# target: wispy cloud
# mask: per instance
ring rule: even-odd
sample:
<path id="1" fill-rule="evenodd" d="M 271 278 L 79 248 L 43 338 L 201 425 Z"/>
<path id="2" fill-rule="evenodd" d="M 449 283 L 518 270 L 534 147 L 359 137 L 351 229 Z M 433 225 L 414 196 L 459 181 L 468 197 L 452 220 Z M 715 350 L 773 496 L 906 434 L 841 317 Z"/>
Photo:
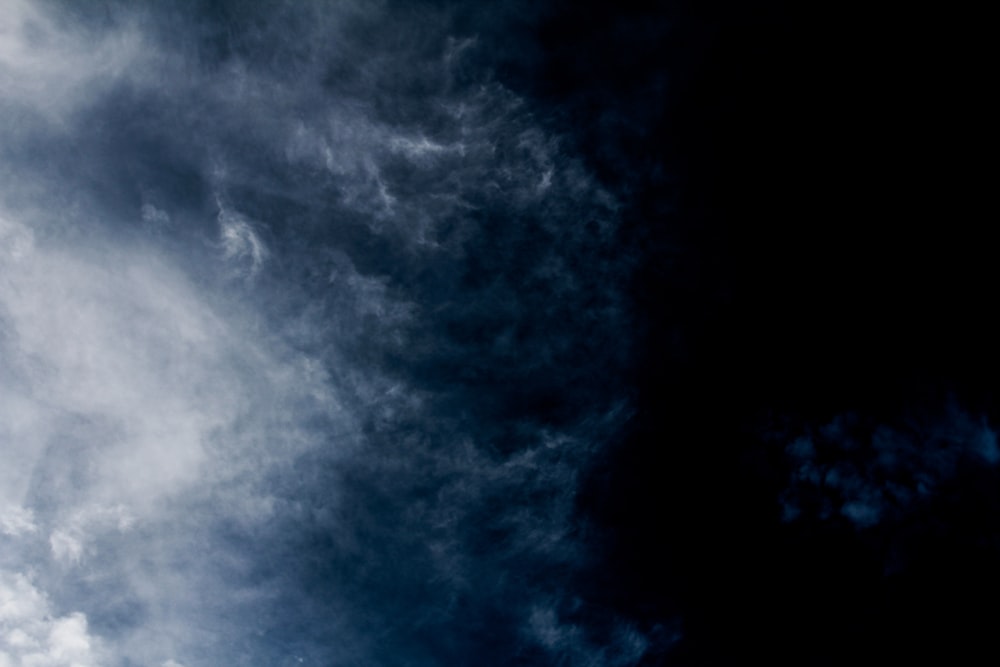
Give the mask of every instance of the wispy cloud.
<path id="1" fill-rule="evenodd" d="M 615 201 L 538 121 L 523 100 L 484 73 L 479 80 L 456 74 L 478 42 L 453 33 L 446 13 L 412 14 L 387 5 L 307 3 L 207 10 L 109 4 L 100 16 L 54 3 L 14 2 L 0 24 L 1 157 L 0 218 L 0 537 L 8 548 L 0 563 L 10 606 L 8 661 L 50 665 L 468 664 L 489 643 L 495 665 L 535 654 L 540 664 L 633 664 L 648 647 L 641 631 L 609 610 L 597 626 L 574 615 L 574 581 L 591 560 L 575 505 L 581 476 L 630 411 L 613 378 L 628 353 L 622 295 L 630 258 L 609 257 L 602 247 L 617 226 Z"/>
<path id="2" fill-rule="evenodd" d="M 223 256 L 226 261 L 238 266 L 243 265 L 246 276 L 253 277 L 259 271 L 268 254 L 268 250 L 251 225 L 245 218 L 238 213 L 228 210 L 220 204 L 220 210 L 218 216 L 220 228 L 220 239 L 223 251 Z"/>

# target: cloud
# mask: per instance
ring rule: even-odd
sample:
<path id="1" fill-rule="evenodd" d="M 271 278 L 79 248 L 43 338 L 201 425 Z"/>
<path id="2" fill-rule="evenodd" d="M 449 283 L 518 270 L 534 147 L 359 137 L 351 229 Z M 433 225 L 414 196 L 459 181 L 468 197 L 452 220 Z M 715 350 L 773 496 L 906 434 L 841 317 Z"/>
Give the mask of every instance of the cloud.
<path id="1" fill-rule="evenodd" d="M 857 414 L 842 414 L 820 428 L 811 429 L 795 438 L 785 447 L 792 469 L 790 483 L 782 497 L 785 520 L 830 520 L 841 516 L 860 529 L 871 528 L 884 522 L 901 520 L 922 503 L 934 499 L 941 487 L 955 477 L 964 465 L 994 466 L 997 461 L 996 431 L 983 419 L 976 419 L 954 405 L 943 415 L 923 415 L 900 425 L 872 424 Z"/>
<path id="2" fill-rule="evenodd" d="M 23 534 L 34 532 L 37 528 L 31 510 L 18 506 L 8 506 L 0 510 L 0 533 L 9 536 L 16 537 Z"/>
<path id="3" fill-rule="evenodd" d="M 0 190 L 0 440 L 6 464 L 0 472 L 0 531 L 8 549 L 0 564 L 31 579 L 8 579 L 23 599 L 43 599 L 58 620 L 31 635 L 45 659 L 86 661 L 85 644 L 108 665 L 470 664 L 490 645 L 493 664 L 507 664 L 520 654 L 579 663 L 636 663 L 649 646 L 640 631 L 608 610 L 597 623 L 578 616 L 573 589 L 591 561 L 575 498 L 586 466 L 629 414 L 617 378 L 628 352 L 622 293 L 630 260 L 606 252 L 617 224 L 616 202 L 539 122 L 523 100 L 487 75 L 468 77 L 476 39 L 454 36 L 446 12 L 418 16 L 387 5 L 310 3 L 197 10 L 155 3 L 139 8 L 111 3 L 101 16 L 52 4 L 17 3 L 3 25 L 11 44 L 0 62 L 13 101 L 0 109 L 4 185 Z"/>
<path id="4" fill-rule="evenodd" d="M 149 51 L 142 43 L 138 31 L 127 27 L 105 33 L 88 31 L 59 20 L 48 12 L 43 5 L 27 0 L 12 0 L 6 3 L 0 22 L 0 88 L 6 104 L 19 106 L 24 110 L 42 114 L 53 123 L 61 123 L 78 102 L 86 99 L 125 76 L 139 64 L 146 61 Z"/>
<path id="5" fill-rule="evenodd" d="M 278 464 L 329 441 L 298 420 L 332 419 L 341 435 L 352 431 L 323 375 L 292 353 L 280 358 L 234 328 L 231 311 L 223 315 L 175 268 L 147 250 L 99 241 L 86 250 L 69 248 L 58 236 L 30 243 L 31 231 L 8 221 L 1 262 L 6 270 L 0 289 L 4 328 L 3 357 L 10 370 L 2 386 L 2 444 L 6 462 L 0 492 L 6 506 L 0 523 L 11 557 L 38 558 L 40 540 L 55 566 L 79 571 L 79 583 L 39 560 L 38 572 L 55 596 L 80 601 L 105 633 L 123 605 L 148 606 L 145 619 L 154 635 L 176 612 L 201 596 L 193 587 L 167 584 L 181 565 L 148 538 L 150 530 L 162 530 L 183 545 L 206 538 L 217 513 L 250 526 L 266 521 L 270 492 L 260 482 Z M 52 648 L 39 649 L 38 665 L 70 658 L 83 616 L 52 627 Z M 117 582 L 106 600 L 80 589 L 82 582 L 114 576 Z M 174 523 L 190 499 L 197 499 L 200 519 L 182 528 Z M 134 654 L 154 659 L 148 650 L 174 651 L 160 639 Z M 207 564 L 184 565 L 193 580 Z M 118 650 L 130 652 L 128 635 L 119 638 Z M 129 561 L 142 556 L 148 565 L 137 569 Z M 202 578 L 203 592 L 219 585 Z"/>
<path id="6" fill-rule="evenodd" d="M 560 664 L 575 665 L 600 665 L 619 666 L 634 665 L 648 652 L 650 641 L 644 634 L 623 624 L 616 625 L 609 637 L 599 644 L 588 638 L 585 628 L 562 621 L 553 607 L 536 606 L 532 609 L 525 631 L 543 646 L 552 659 Z"/>
<path id="7" fill-rule="evenodd" d="M 16 367 L 25 379 L 19 391 L 21 407 L 11 421 L 17 428 L 10 436 L 12 446 L 21 441 L 25 467 L 17 471 L 24 485 L 39 455 L 62 440 L 69 446 L 109 460 L 95 475 L 106 493 L 132 502 L 151 497 L 192 476 L 203 456 L 208 431 L 223 423 L 234 406 L 209 369 L 220 369 L 219 341 L 227 335 L 223 326 L 165 266 L 150 258 L 109 257 L 107 263 L 80 258 L 55 247 L 36 247 L 31 253 L 12 260 L 18 263 L 0 289 L 7 318 Z M 74 434 L 63 429 L 79 430 L 76 420 L 86 419 L 96 441 L 74 443 Z"/>
<path id="8" fill-rule="evenodd" d="M 76 508 L 67 516 L 59 519 L 57 526 L 50 534 L 49 540 L 52 556 L 63 565 L 79 564 L 93 539 L 105 536 L 108 532 L 128 530 L 136 521 L 124 505 L 115 506 L 87 506 Z"/>
<path id="9" fill-rule="evenodd" d="M 247 276 L 252 277 L 259 271 L 268 254 L 267 249 L 249 222 L 239 214 L 228 210 L 220 205 L 220 209 L 218 217 L 220 228 L 220 238 L 223 250 L 223 255 L 225 260 L 236 265 L 242 265 Z"/>
<path id="10" fill-rule="evenodd" d="M 54 614 L 46 595 L 36 587 L 27 576 L 0 570 L 0 664 L 15 667 L 96 667 L 103 664 L 103 652 L 100 642 L 89 634 L 87 618 L 83 613 L 75 612 L 60 616 Z"/>

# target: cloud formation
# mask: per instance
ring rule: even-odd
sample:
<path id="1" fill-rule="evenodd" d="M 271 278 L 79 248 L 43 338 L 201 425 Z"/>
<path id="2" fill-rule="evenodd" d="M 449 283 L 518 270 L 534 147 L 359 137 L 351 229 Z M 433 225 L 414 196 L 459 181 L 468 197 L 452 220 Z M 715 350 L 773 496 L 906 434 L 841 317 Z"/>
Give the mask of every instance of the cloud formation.
<path id="1" fill-rule="evenodd" d="M 630 413 L 619 375 L 630 354 L 622 292 L 632 258 L 608 254 L 620 206 L 521 98 L 467 58 L 477 46 L 473 35 L 456 34 L 444 9 L 418 15 L 394 4 L 304 2 L 278 6 L 105 2 L 99 11 L 56 2 L 16 2 L 2 20 L 0 148 L 5 184 L 0 190 L 0 443 L 0 524 L 7 661 L 19 665 L 230 665 L 637 664 L 651 644 L 643 629 L 578 597 L 577 581 L 596 560 L 576 504 L 581 477 Z"/>
<path id="2" fill-rule="evenodd" d="M 26 576 L 0 570 L 0 665 L 7 667 L 94 667 L 105 662 L 98 642 L 88 632 L 87 618 L 83 613 L 76 612 L 54 618 L 48 599 Z"/>

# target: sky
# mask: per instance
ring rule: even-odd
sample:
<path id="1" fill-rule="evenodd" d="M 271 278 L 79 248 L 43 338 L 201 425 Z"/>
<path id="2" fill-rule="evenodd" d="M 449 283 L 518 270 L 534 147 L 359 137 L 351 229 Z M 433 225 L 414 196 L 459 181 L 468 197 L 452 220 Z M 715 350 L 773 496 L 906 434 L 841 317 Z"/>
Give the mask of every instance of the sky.
<path id="1" fill-rule="evenodd" d="M 784 2 L 621 3 L 304 0 L 300 2 L 0 0 L 0 667 L 429 667 L 441 665 L 610 666 L 769 664 L 830 665 L 864 657 L 897 661 L 989 655 L 998 587 L 1000 484 L 989 243 L 949 161 L 952 142 L 924 128 L 949 120 L 921 101 L 928 90 L 955 97 L 955 85 L 911 37 L 883 40 L 897 16 L 820 16 Z"/>

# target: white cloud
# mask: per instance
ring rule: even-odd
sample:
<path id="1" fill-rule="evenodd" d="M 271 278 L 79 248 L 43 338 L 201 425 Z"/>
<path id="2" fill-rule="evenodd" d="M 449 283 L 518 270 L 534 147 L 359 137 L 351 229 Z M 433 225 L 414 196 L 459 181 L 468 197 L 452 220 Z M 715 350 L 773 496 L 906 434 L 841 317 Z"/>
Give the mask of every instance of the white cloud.
<path id="1" fill-rule="evenodd" d="M 220 205 L 220 210 L 218 217 L 220 228 L 220 240 L 222 245 L 224 259 L 232 264 L 238 266 L 250 277 L 256 275 L 269 253 L 267 248 L 248 220 L 243 216 Z"/>
<path id="2" fill-rule="evenodd" d="M 0 534 L 15 537 L 28 533 L 34 533 L 37 529 L 32 511 L 23 507 L 12 505 L 4 507 L 0 507 Z"/>
<path id="3" fill-rule="evenodd" d="M 63 563 L 79 563 L 83 553 L 83 545 L 80 539 L 65 531 L 61 530 L 56 530 L 50 537 L 50 545 L 53 556 L 59 561 Z"/>
<path id="4" fill-rule="evenodd" d="M 160 664 L 164 657 L 212 638 L 181 630 L 205 612 L 203 596 L 217 582 L 210 573 L 217 566 L 202 553 L 213 516 L 226 515 L 243 524 L 268 521 L 272 500 L 257 481 L 274 467 L 326 442 L 312 434 L 309 419 L 337 420 L 343 432 L 352 432 L 327 373 L 314 360 L 286 348 L 259 327 L 247 328 L 241 307 L 203 286 L 199 289 L 163 255 L 99 237 L 73 246 L 52 227 L 37 233 L 7 216 L 0 230 L 0 388 L 0 533 L 10 546 L 0 565 L 20 570 L 39 556 L 37 578 L 52 595 L 81 611 L 40 626 L 22 619 L 51 616 L 45 599 L 25 578 L 7 577 L 3 616 L 20 620 L 8 623 L 3 658 L 20 667 L 84 667 L 90 663 L 85 612 L 93 619 L 105 600 L 78 596 L 64 574 L 70 569 L 88 580 L 116 581 L 117 594 L 145 608 L 142 626 L 118 640 L 114 650 L 142 664 Z M 191 515 L 189 503 L 197 502 L 203 513 Z"/>
<path id="5" fill-rule="evenodd" d="M 60 519 L 59 526 L 50 534 L 49 543 L 51 552 L 56 561 L 64 565 L 78 565 L 87 554 L 90 543 L 99 538 L 113 532 L 122 532 L 130 528 L 135 520 L 127 508 L 121 505 L 111 506 L 100 506 L 92 505 L 73 509 L 67 517 Z"/>
<path id="6" fill-rule="evenodd" d="M 92 99 L 96 88 L 121 76 L 147 58 L 151 51 L 144 48 L 137 31 L 129 29 L 93 35 L 80 30 L 72 31 L 48 14 L 36 3 L 25 0 L 6 0 L 0 13 L 0 96 L 8 103 L 19 103 L 44 114 L 52 120 L 58 120 L 82 100 Z"/>
<path id="7" fill-rule="evenodd" d="M 87 617 L 83 613 L 75 612 L 62 616 L 55 616 L 46 595 L 25 575 L 0 570 L 0 666 L 23 667 L 96 667 L 101 664 L 101 643 L 89 634 Z"/>
<path id="8" fill-rule="evenodd" d="M 0 268 L 16 259 L 17 265 L 0 285 L 0 303 L 7 320 L 9 353 L 21 386 L 3 388 L 20 399 L 0 407 L 6 427 L 3 444 L 9 459 L 0 497 L 18 503 L 26 492 L 30 473 L 45 451 L 79 452 L 81 446 L 107 464 L 94 471 L 111 502 L 137 502 L 155 497 L 196 475 L 210 431 L 232 418 L 234 388 L 223 384 L 221 343 L 228 335 L 223 324 L 197 298 L 180 276 L 154 257 L 107 254 L 90 257 L 49 247 L 0 256 Z M 66 421 L 73 414 L 91 424 L 90 442 L 78 442 L 79 427 Z"/>

